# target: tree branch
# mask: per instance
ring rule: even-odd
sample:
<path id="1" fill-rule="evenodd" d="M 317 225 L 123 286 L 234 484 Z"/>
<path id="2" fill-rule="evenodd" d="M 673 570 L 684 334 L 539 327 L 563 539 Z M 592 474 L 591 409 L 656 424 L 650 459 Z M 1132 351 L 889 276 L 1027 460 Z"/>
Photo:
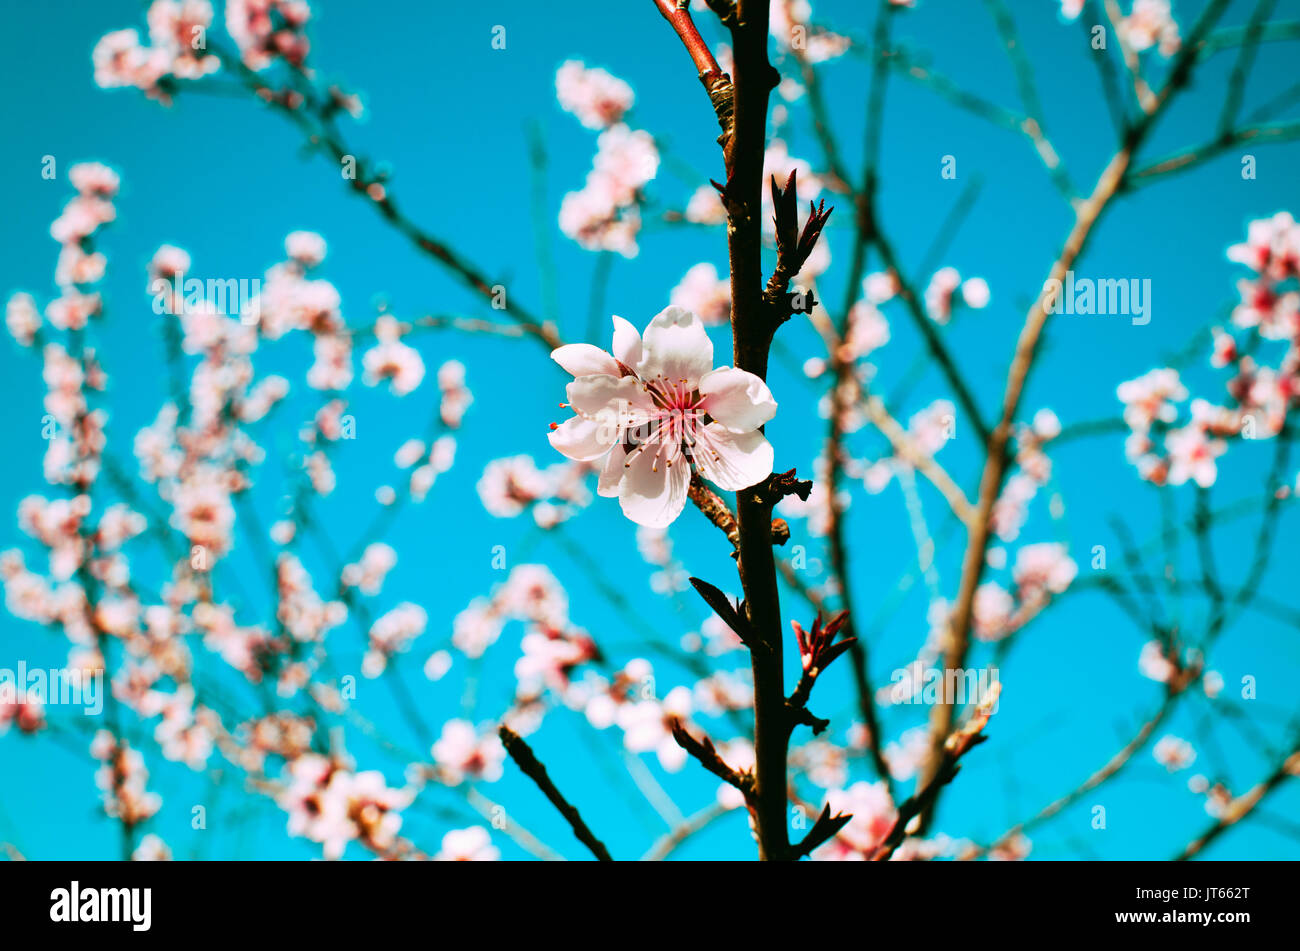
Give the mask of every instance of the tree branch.
<path id="1" fill-rule="evenodd" d="M 613 861 L 605 846 L 589 829 L 574 806 L 567 801 L 551 781 L 545 768 L 536 757 L 529 745 L 516 733 L 502 724 L 498 733 L 508 753 L 522 772 L 532 780 L 569 823 L 575 835 L 593 854 L 599 861 Z"/>
<path id="2" fill-rule="evenodd" d="M 987 440 L 987 455 L 981 478 L 975 525 L 969 533 L 957 599 L 950 619 L 943 649 L 943 667 L 950 670 L 964 668 L 968 651 L 974 599 L 986 562 L 986 552 L 992 536 L 992 514 L 1011 461 L 1009 445 L 1020 404 L 1054 297 L 1049 281 L 1061 282 L 1082 252 L 1106 208 L 1125 183 L 1137 151 L 1176 92 L 1187 84 L 1201 38 L 1223 14 L 1229 0 L 1213 0 L 1202 14 L 1170 70 L 1167 81 L 1158 94 L 1143 97 L 1143 116 L 1131 129 L 1099 177 L 1090 196 L 1077 205 L 1074 225 L 1023 325 L 1008 372 L 1000 419 Z M 952 702 L 946 698 L 931 711 L 931 754 L 922 780 L 932 780 L 941 765 L 941 744 L 950 731 L 955 712 Z M 922 828 L 928 825 L 940 793 L 939 789 L 922 815 Z"/>

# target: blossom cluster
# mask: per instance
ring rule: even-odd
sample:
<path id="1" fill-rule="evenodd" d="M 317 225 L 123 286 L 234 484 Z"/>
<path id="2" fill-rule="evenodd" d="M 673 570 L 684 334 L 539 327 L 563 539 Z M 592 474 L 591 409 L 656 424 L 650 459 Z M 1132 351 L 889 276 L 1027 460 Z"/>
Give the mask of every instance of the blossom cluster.
<path id="1" fill-rule="evenodd" d="M 1251 270 L 1252 276 L 1237 281 L 1241 302 L 1232 310 L 1232 328 L 1214 327 L 1210 366 L 1231 369 L 1235 372 L 1226 384 L 1227 399 L 1222 403 L 1193 397 L 1185 413 L 1179 407 L 1191 396 L 1177 369 L 1163 366 L 1119 385 L 1117 392 L 1130 433 L 1125 450 L 1142 478 L 1158 485 L 1181 485 L 1190 481 L 1204 488 L 1217 482 L 1219 461 L 1233 439 L 1269 439 L 1281 432 L 1300 396 L 1300 227 L 1288 211 L 1251 222 L 1246 240 L 1227 249 L 1228 259 Z M 1279 354 L 1270 362 L 1269 353 Z"/>
<path id="2" fill-rule="evenodd" d="M 562 462 L 539 468 L 530 455 L 516 455 L 493 460 L 486 465 L 476 487 L 485 511 L 497 518 L 513 518 L 528 512 L 540 528 L 552 528 L 575 516 L 592 501 L 587 478 L 595 470 L 589 462 Z"/>
<path id="3" fill-rule="evenodd" d="M 345 392 L 353 382 L 352 341 L 371 333 L 376 342 L 362 357 L 367 382 L 402 396 L 417 388 L 425 375 L 421 356 L 400 340 L 410 329 L 384 313 L 368 332 L 348 327 L 336 288 L 316 274 L 326 257 L 325 240 L 313 232 L 292 232 L 285 240 L 285 259 L 270 268 L 251 294 L 213 296 L 211 286 L 186 276 L 194 263 L 186 250 L 161 245 L 147 265 L 147 289 L 167 342 L 172 374 L 171 397 L 131 441 L 139 472 L 115 468 L 113 487 L 124 489 L 126 501 L 108 501 L 108 414 L 95 404 L 107 381 L 86 333 L 104 308 L 93 286 L 103 279 L 107 262 L 96 246 L 101 228 L 116 217 L 117 174 L 105 166 L 81 163 L 68 171 L 76 192 L 50 230 L 61 248 L 54 278 L 60 294 L 41 313 L 31 294 L 14 294 L 7 305 L 7 328 L 21 346 L 38 349 L 44 361 L 48 483 L 69 489 L 57 498 L 30 495 L 19 505 L 19 525 L 44 551 L 44 568 L 33 568 L 18 550 L 0 554 L 0 575 L 10 613 L 62 631 L 68 646 L 67 669 L 91 678 L 108 674 L 109 704 L 145 726 L 163 760 L 206 771 L 216 753 L 242 770 L 289 813 L 289 832 L 319 843 L 327 857 L 339 857 L 351 841 L 385 857 L 410 857 L 415 850 L 395 835 L 415 789 L 390 789 L 377 771 L 353 772 L 339 746 L 328 758 L 319 754 L 322 727 L 349 702 L 327 665 L 327 638 L 350 618 L 371 618 L 365 599 L 378 595 L 398 558 L 390 545 L 373 541 L 338 572 L 336 589 L 322 588 L 296 549 L 305 496 L 333 492 L 332 452 L 354 433 Z M 300 334 L 309 334 L 316 361 L 305 375 L 324 400 L 309 423 L 299 428 L 298 487 L 290 510 L 265 533 L 274 572 L 270 622 L 247 621 L 246 608 L 220 595 L 220 566 L 241 543 L 237 515 L 253 506 L 252 486 L 266 455 L 256 428 L 287 400 L 289 380 L 257 371 L 258 351 Z M 104 729 L 91 744 L 106 813 L 134 831 L 156 816 L 163 800 L 149 788 L 142 750 Z M 450 359 L 439 366 L 436 423 L 444 432 L 431 446 L 406 444 L 398 453 L 400 466 L 413 469 L 406 499 L 419 502 L 455 452 L 453 436 L 473 401 L 461 363 Z M 303 698 L 311 717 L 276 709 L 257 719 L 241 719 L 195 678 L 210 656 L 255 687 L 269 682 L 281 699 Z M 422 606 L 403 601 L 367 623 L 362 674 L 376 677 L 419 636 L 428 621 Z M 0 710 L 0 728 L 39 733 L 48 725 L 43 704 L 6 700 Z M 139 583 L 133 545 L 157 542 L 166 557 L 164 579 L 154 592 Z M 452 835 L 439 858 L 492 858 L 494 847 L 461 829 L 463 844 Z M 152 833 L 133 850 L 138 858 L 168 858 L 167 844 Z"/>
<path id="4" fill-rule="evenodd" d="M 217 71 L 221 64 L 219 58 L 207 49 L 207 32 L 213 22 L 213 9 L 209 0 L 153 0 L 147 12 L 148 43 L 144 43 L 136 29 L 122 29 L 105 34 L 96 45 L 93 56 L 95 82 L 102 88 L 133 87 L 166 104 L 170 103 L 178 81 L 194 81 Z M 238 0 L 226 3 L 228 14 L 240 5 Z"/>
<path id="5" fill-rule="evenodd" d="M 559 211 L 560 230 L 586 250 L 616 252 L 628 258 L 636 256 L 644 188 L 656 175 L 660 160 L 658 150 L 649 132 L 633 129 L 621 121 L 632 100 L 629 86 L 601 69 L 590 69 L 577 61 L 566 62 L 557 73 L 557 94 L 562 107 L 575 114 L 586 127 L 601 130 L 597 140 L 597 151 L 583 188 L 565 195 Z"/>

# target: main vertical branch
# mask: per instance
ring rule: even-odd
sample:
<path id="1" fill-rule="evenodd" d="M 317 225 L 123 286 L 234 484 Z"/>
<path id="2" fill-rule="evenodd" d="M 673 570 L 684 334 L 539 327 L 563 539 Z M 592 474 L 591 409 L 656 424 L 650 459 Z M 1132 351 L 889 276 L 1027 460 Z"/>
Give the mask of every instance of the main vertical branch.
<path id="1" fill-rule="evenodd" d="M 728 243 L 732 305 L 733 357 L 736 366 L 765 379 L 774 326 L 763 300 L 761 192 L 769 95 L 779 79 L 768 59 L 769 0 L 740 0 L 732 32 L 734 47 L 734 119 L 731 136 L 724 142 L 727 178 L 724 200 L 728 211 Z M 786 859 L 790 853 L 786 818 L 788 729 L 786 721 L 781 620 L 776 568 L 771 537 L 772 498 L 761 485 L 738 492 L 739 568 L 749 621 L 761 647 L 751 652 L 755 694 L 755 819 L 761 859 Z"/>
<path id="2" fill-rule="evenodd" d="M 709 5 L 732 34 L 735 77 L 721 73 L 692 21 L 687 4 L 668 0 L 654 0 L 661 14 L 668 20 L 691 55 L 719 120 L 726 175 L 725 185 L 718 187 L 727 213 L 734 365 L 765 380 L 774 330 L 789 315 L 765 299 L 762 260 L 762 194 L 769 95 L 780 79 L 768 58 L 769 0 L 710 0 Z M 746 617 L 753 638 L 749 639 L 754 683 L 755 757 L 752 792 L 749 801 L 762 860 L 789 860 L 797 857 L 791 850 L 786 819 L 787 795 L 787 751 L 792 721 L 787 709 L 784 685 L 782 627 L 772 533 L 772 509 L 780 494 L 770 478 L 737 493 L 735 542 Z M 813 241 L 826 218 L 809 218 Z M 775 279 L 777 298 L 784 292 L 785 284 Z"/>

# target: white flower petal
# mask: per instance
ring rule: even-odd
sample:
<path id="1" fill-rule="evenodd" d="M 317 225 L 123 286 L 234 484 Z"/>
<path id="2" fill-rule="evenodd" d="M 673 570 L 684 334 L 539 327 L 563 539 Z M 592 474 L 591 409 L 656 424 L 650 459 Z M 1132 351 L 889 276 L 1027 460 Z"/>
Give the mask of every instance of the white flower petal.
<path id="1" fill-rule="evenodd" d="M 642 342 L 640 334 L 630 322 L 614 314 L 613 319 L 614 328 L 612 350 L 614 357 L 628 367 L 635 368 L 642 358 Z"/>
<path id="2" fill-rule="evenodd" d="M 663 377 L 674 383 L 685 381 L 691 389 L 713 366 L 713 346 L 700 319 L 691 312 L 676 306 L 669 306 L 653 318 L 643 336 L 643 355 L 637 369 L 643 379 Z"/>
<path id="3" fill-rule="evenodd" d="M 671 466 L 664 457 L 656 455 L 652 449 L 632 453 L 625 464 L 624 475 L 619 487 L 620 506 L 627 517 L 637 524 L 654 528 L 666 527 L 676 519 L 685 505 L 690 478 L 690 467 L 680 455 Z"/>
<path id="4" fill-rule="evenodd" d="M 575 377 L 597 374 L 606 374 L 617 378 L 620 374 L 618 363 L 610 354 L 591 344 L 578 343 L 564 345 L 554 350 L 551 355 L 552 359 L 566 371 Z"/>
<path id="5" fill-rule="evenodd" d="M 773 447 L 762 434 L 756 431 L 745 433 L 731 433 L 717 423 L 710 423 L 705 429 L 694 453 L 694 463 L 703 477 L 724 490 L 738 490 L 752 486 L 772 473 L 774 459 Z"/>
<path id="6" fill-rule="evenodd" d="M 595 459 L 607 452 L 618 440 L 619 432 L 617 427 L 608 425 L 601 421 L 574 416 L 549 433 L 548 438 L 552 447 L 570 459 L 585 461 Z"/>
<path id="7" fill-rule="evenodd" d="M 669 737 L 669 742 L 661 742 L 656 749 L 656 754 L 662 767 L 669 772 L 678 772 L 686 765 L 687 752 Z"/>
<path id="8" fill-rule="evenodd" d="M 600 496 L 613 498 L 619 495 L 620 483 L 625 473 L 626 451 L 621 442 L 614 445 L 605 459 L 601 470 L 599 474 L 597 492 Z"/>
<path id="9" fill-rule="evenodd" d="M 589 417 L 610 416 L 624 410 L 639 418 L 641 414 L 633 412 L 638 409 L 643 410 L 650 408 L 654 404 L 635 377 L 618 377 L 602 374 L 594 374 L 577 378 L 566 387 L 568 402 L 578 414 Z"/>
<path id="10" fill-rule="evenodd" d="M 777 405 L 766 383 L 754 374 L 737 368 L 721 367 L 703 375 L 699 382 L 698 389 L 703 399 L 701 406 L 724 428 L 734 433 L 750 432 L 769 422 L 775 414 Z"/>

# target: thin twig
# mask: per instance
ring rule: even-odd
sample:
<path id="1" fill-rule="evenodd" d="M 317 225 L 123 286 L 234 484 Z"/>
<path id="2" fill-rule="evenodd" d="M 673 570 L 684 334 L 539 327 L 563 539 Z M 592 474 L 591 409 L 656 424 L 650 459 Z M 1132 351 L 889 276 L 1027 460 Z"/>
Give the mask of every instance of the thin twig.
<path id="1" fill-rule="evenodd" d="M 590 830 L 575 807 L 568 802 L 551 781 L 543 764 L 538 760 L 530 747 L 521 737 L 503 724 L 497 731 L 508 753 L 522 772 L 532 780 L 569 823 L 576 837 L 601 861 L 613 861 L 605 846 Z"/>
<path id="2" fill-rule="evenodd" d="M 1204 832 L 1189 844 L 1175 857 L 1174 861 L 1185 861 L 1195 857 L 1218 838 L 1239 823 L 1254 810 L 1272 793 L 1287 780 L 1300 774 L 1300 746 L 1296 746 L 1266 779 L 1245 793 L 1235 798 L 1226 806 L 1222 815 Z"/>

